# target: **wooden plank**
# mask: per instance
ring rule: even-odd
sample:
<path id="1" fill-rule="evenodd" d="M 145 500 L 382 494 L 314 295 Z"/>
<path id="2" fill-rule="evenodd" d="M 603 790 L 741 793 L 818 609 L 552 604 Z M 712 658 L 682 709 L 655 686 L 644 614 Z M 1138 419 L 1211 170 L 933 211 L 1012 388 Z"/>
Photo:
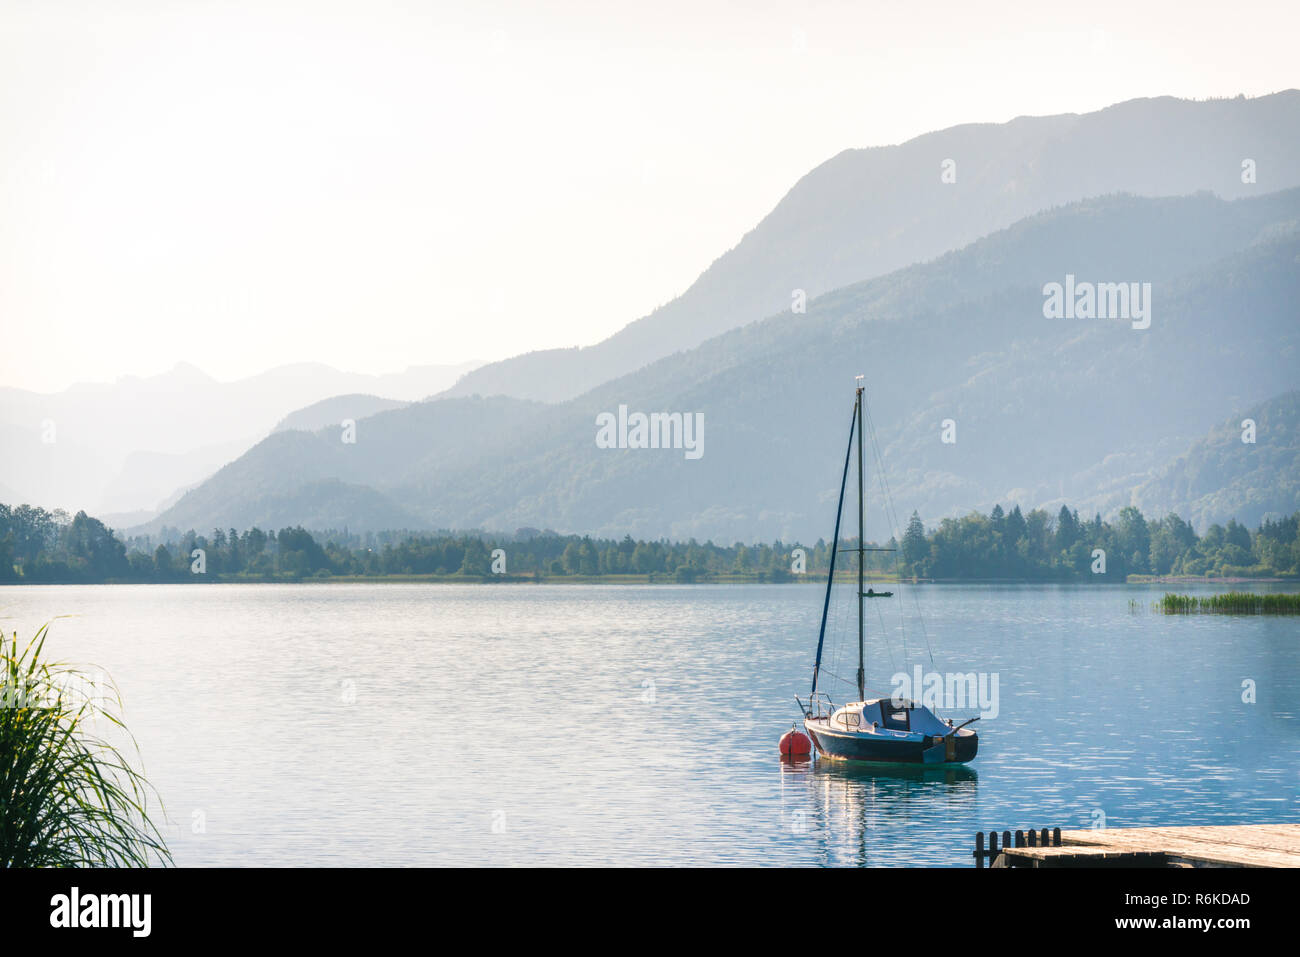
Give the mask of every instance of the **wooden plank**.
<path id="1" fill-rule="evenodd" d="M 1276 851 L 1282 853 L 1300 854 L 1300 825 L 1284 830 L 1268 826 L 1258 827 L 1171 827 L 1104 829 L 1063 832 L 1062 837 L 1063 842 L 1095 845 L 1162 846 L 1177 844 L 1215 845 Z"/>
<path id="2" fill-rule="evenodd" d="M 1075 845 L 1075 846 L 1023 848 L 1015 848 L 1002 852 L 1008 855 L 1028 860 L 1049 860 L 1055 858 L 1104 858 L 1121 854 L 1130 854 L 1130 851 L 1113 847 Z"/>
<path id="3" fill-rule="evenodd" d="M 1081 841 L 1093 843 L 1098 836 L 1130 834 L 1195 834 L 1211 840 L 1250 838 L 1254 836 L 1264 836 L 1300 847 L 1300 824 L 1271 824 L 1267 825 L 1208 825 L 1135 827 L 1115 828 L 1094 828 L 1063 831 L 1063 835 L 1068 834 Z"/>
<path id="4" fill-rule="evenodd" d="M 1108 847 L 1075 845 L 1067 847 L 1014 848 L 1004 852 L 992 866 L 1002 868 L 1018 866 L 1023 867 L 1086 867 L 1163 866 L 1165 862 L 1161 855 L 1147 852 L 1137 852 Z"/>
<path id="5" fill-rule="evenodd" d="M 1119 854 L 1137 854 L 1162 855 L 1167 858 L 1194 863 L 1222 866 L 1295 868 L 1300 865 L 1300 858 L 1293 854 L 1234 847 L 1218 844 L 1146 845 L 1117 844 L 1104 846 L 1072 845 L 1072 849 L 1088 849 Z"/>
<path id="6" fill-rule="evenodd" d="M 1164 854 L 1194 862 L 1223 865 L 1278 867 L 1300 867 L 1300 825 L 1245 825 L 1241 826 L 1205 826 L 1091 829 L 1062 832 L 1062 845 L 1079 849 L 1089 847 L 1129 853 Z"/>

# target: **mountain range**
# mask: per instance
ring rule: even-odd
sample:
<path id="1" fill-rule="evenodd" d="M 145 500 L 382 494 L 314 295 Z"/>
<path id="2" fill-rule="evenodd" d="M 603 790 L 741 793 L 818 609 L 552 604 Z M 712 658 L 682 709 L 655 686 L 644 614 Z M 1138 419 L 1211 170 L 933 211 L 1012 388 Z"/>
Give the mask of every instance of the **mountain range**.
<path id="1" fill-rule="evenodd" d="M 545 403 L 503 396 L 440 397 L 358 419 L 354 442 L 344 441 L 339 427 L 275 433 L 192 491 L 144 529 L 305 525 L 316 528 L 546 527 L 611 535 L 806 540 L 828 535 L 856 374 L 865 374 L 874 433 L 885 467 L 872 491 L 875 504 L 891 501 L 897 514 L 918 510 L 928 521 L 1001 502 L 1029 507 L 1076 503 L 1136 477 L 1151 478 L 1217 422 L 1294 388 L 1300 287 L 1300 188 L 1229 202 L 1207 193 L 1177 198 L 1102 197 L 1039 213 L 944 256 L 816 297 L 804 313 L 780 312 L 626 374 L 565 402 Z M 620 409 L 704 415 L 703 456 L 693 460 L 677 449 L 598 448 L 597 417 Z M 1150 284 L 1150 327 L 1122 319 L 1046 319 L 1044 287 L 1071 277 L 1082 282 Z M 876 518 L 867 533 L 883 539 L 898 525 Z M 954 426 L 955 442 L 943 442 L 946 419 Z"/>
<path id="2" fill-rule="evenodd" d="M 164 376 L 70 389 L 54 396 L 0 389 L 0 453 L 8 463 L 0 491 L 14 501 L 93 509 L 129 532 L 287 525 L 350 530 L 537 527 L 614 536 L 810 540 L 829 534 L 855 375 L 865 376 L 874 444 L 868 534 L 883 540 L 915 509 L 928 521 L 994 505 L 1114 511 L 1126 504 L 1183 511 L 1198 523 L 1285 513 L 1295 501 L 1292 464 L 1300 222 L 1300 90 L 1250 99 L 1129 101 L 1100 111 L 952 127 L 894 146 L 844 151 L 806 174 L 763 220 L 676 299 L 595 346 L 533 353 L 485 365 L 416 367 L 397 377 L 361 377 L 314 365 L 287 366 L 235 383 L 219 383 L 184 364 Z M 635 420 L 638 413 L 675 413 L 698 427 L 696 449 L 609 447 L 601 422 Z M 1232 446 L 1230 424 L 1252 415 L 1261 423 L 1257 445 Z M 1109 303 L 1123 318 L 1067 318 L 1083 290 L 1078 307 Z"/>
<path id="3" fill-rule="evenodd" d="M 592 347 L 543 350 L 484 365 L 459 380 L 446 395 L 500 394 L 555 402 L 569 399 L 676 351 L 689 349 L 720 333 L 789 308 L 798 290 L 811 297 L 939 256 L 1040 211 L 1087 198 L 1121 192 L 1152 196 L 1184 195 L 1207 189 L 1224 198 L 1238 198 L 1300 186 L 1300 91 L 1290 90 L 1268 96 L 1201 101 L 1165 97 L 1130 100 L 1092 113 L 1018 118 L 1003 124 L 968 124 L 922 135 L 900 145 L 845 150 L 806 174 L 761 222 L 705 270 L 682 295 Z"/>
<path id="4" fill-rule="evenodd" d="M 228 382 L 218 381 L 191 364 L 182 363 L 163 374 L 144 377 L 128 376 L 111 383 L 80 383 L 58 393 L 45 394 L 10 387 L 0 388 L 0 460 L 5 462 L 4 483 L 9 489 L 7 501 L 23 501 L 51 508 L 89 509 L 112 518 L 114 512 L 135 513 L 138 522 L 254 445 L 282 419 L 307 404 L 348 392 L 378 392 L 398 402 L 423 398 L 440 391 L 476 364 L 415 366 L 393 375 L 366 375 L 343 372 L 321 364 L 303 363 L 278 367 L 260 374 Z M 120 524 L 133 524 L 131 513 L 117 518 Z"/>

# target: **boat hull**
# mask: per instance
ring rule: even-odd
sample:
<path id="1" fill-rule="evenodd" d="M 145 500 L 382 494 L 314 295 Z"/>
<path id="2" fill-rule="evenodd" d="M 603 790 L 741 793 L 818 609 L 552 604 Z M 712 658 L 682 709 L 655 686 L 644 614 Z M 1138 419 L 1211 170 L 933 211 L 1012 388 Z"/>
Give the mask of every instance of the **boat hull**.
<path id="1" fill-rule="evenodd" d="M 927 737 L 920 740 L 892 740 L 871 735 L 837 733 L 830 730 L 824 722 L 805 722 L 805 727 L 819 755 L 830 759 L 885 764 L 965 764 L 976 756 L 978 748 L 978 736 L 974 733 L 958 733 L 952 737 L 951 757 L 947 748 L 941 745 L 942 760 L 934 760 L 936 739 Z"/>

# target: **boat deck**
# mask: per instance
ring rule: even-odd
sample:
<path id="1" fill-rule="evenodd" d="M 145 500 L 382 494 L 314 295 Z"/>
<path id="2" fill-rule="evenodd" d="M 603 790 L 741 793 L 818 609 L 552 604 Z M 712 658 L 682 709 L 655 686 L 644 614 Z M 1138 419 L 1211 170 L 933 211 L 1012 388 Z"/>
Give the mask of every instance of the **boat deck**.
<path id="1" fill-rule="evenodd" d="M 1015 847 L 1002 848 L 992 867 L 1121 867 L 1125 866 L 1208 867 L 1300 867 L 1300 824 L 1276 824 L 1272 825 L 1109 828 L 1061 831 L 1061 846 Z"/>

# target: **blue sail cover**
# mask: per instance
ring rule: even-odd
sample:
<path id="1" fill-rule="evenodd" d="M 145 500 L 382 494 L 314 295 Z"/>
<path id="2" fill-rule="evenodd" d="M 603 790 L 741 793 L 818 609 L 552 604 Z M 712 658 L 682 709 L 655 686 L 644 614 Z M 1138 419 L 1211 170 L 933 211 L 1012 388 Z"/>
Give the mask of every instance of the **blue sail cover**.
<path id="1" fill-rule="evenodd" d="M 917 705 L 909 701 L 903 701 L 901 707 L 895 705 L 889 697 L 865 702 L 862 708 L 861 727 L 868 729 L 874 721 L 878 727 L 895 730 L 907 730 L 929 736 L 942 736 L 953 730 L 926 707 Z M 901 710 L 905 712 L 904 720 L 890 719 Z"/>

